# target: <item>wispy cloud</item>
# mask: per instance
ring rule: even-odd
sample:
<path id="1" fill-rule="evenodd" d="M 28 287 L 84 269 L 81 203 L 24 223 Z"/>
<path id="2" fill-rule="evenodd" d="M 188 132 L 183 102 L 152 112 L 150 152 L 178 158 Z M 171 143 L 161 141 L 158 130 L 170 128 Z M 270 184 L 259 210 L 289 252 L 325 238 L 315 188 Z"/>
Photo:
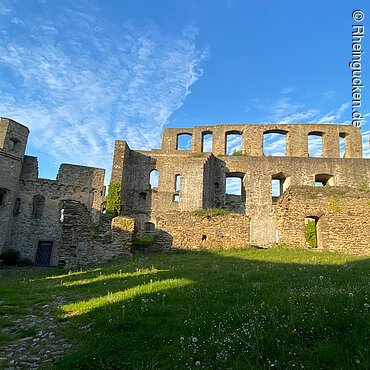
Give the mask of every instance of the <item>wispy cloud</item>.
<path id="1" fill-rule="evenodd" d="M 321 94 L 326 98 L 330 99 L 332 98 L 336 95 L 336 91 L 335 91 L 331 89 L 327 90 Z"/>
<path id="2" fill-rule="evenodd" d="M 281 134 L 271 133 L 269 134 L 265 134 L 264 136 L 263 149 L 264 155 L 279 156 L 285 156 L 286 154 L 286 140 L 285 135 Z"/>
<path id="3" fill-rule="evenodd" d="M 31 131 L 29 143 L 31 151 L 39 151 L 52 156 L 56 162 L 70 162 L 103 167 L 110 169 L 115 139 L 126 139 L 132 148 L 148 149 L 158 147 L 162 130 L 172 113 L 182 106 L 192 86 L 202 74 L 200 65 L 207 55 L 207 50 L 198 50 L 195 44 L 197 28 L 186 28 L 182 34 L 171 37 L 163 34 L 152 25 L 139 26 L 132 22 L 127 22 L 121 25 L 111 23 L 92 11 L 88 13 L 62 8 L 62 12 L 55 22 L 41 17 L 34 19 L 13 19 L 12 27 L 20 27 L 21 34 L 27 33 L 27 37 L 10 37 L 9 33 L 0 39 L 0 68 L 9 77 L 0 83 L 0 109 L 1 115 L 10 117 L 28 126 Z M 8 7 L 2 6 L 0 12 L 6 13 Z"/>
<path id="4" fill-rule="evenodd" d="M 293 92 L 294 88 L 295 87 L 286 87 L 282 89 L 281 88 L 280 94 L 288 94 L 292 92 Z"/>
<path id="5" fill-rule="evenodd" d="M 262 124 L 289 124 L 293 123 L 342 124 L 351 124 L 350 107 L 350 102 L 342 103 L 338 108 L 325 113 L 315 108 L 309 108 L 305 104 L 298 102 L 292 103 L 290 96 L 278 97 L 273 103 L 268 98 L 268 104 L 257 98 L 255 98 L 249 102 L 256 108 L 263 112 L 263 118 L 257 121 Z M 285 151 L 285 138 L 280 135 L 271 135 L 266 135 L 264 147 L 264 151 L 266 155 L 284 155 Z M 362 127 L 363 145 L 363 156 L 370 159 L 369 138 L 369 131 L 367 131 L 367 120 L 370 116 L 370 113 L 363 113 L 364 118 Z M 310 156 L 322 156 L 322 137 L 309 137 L 308 147 Z"/>
<path id="6" fill-rule="evenodd" d="M 230 178 L 226 178 L 226 194 L 242 195 L 241 194 L 242 179 L 234 177 L 228 177 Z"/>
<path id="7" fill-rule="evenodd" d="M 233 152 L 237 152 L 242 151 L 242 136 L 237 134 L 231 134 L 227 135 L 227 141 L 226 146 L 227 144 L 227 149 L 226 154 L 229 155 L 233 153 Z"/>
<path id="8" fill-rule="evenodd" d="M 370 158 L 370 130 L 368 130 L 362 133 L 363 141 L 363 154 L 364 158 Z"/>

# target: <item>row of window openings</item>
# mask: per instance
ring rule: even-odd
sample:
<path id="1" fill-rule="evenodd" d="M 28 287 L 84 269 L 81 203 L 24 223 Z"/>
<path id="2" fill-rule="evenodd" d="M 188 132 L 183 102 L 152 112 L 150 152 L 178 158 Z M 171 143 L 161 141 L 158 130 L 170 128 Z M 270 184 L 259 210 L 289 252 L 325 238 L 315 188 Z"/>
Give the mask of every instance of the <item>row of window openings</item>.
<path id="1" fill-rule="evenodd" d="M 45 203 L 45 197 L 41 195 L 35 195 L 33 198 L 33 204 L 32 217 L 35 218 L 40 218 L 42 215 Z M 0 206 L 4 206 L 7 204 L 7 200 L 9 195 L 9 191 L 6 189 L 0 189 Z M 13 212 L 13 216 L 17 217 L 20 214 L 21 200 L 20 198 L 16 198 L 14 205 Z"/>
<path id="2" fill-rule="evenodd" d="M 151 189 L 156 188 L 158 187 L 159 173 L 157 170 L 152 170 L 150 174 L 150 187 Z M 174 187 L 174 191 L 176 192 L 180 192 L 181 175 L 177 174 L 175 176 Z M 173 201 L 175 202 L 179 202 L 179 194 L 174 194 L 173 197 Z M 141 197 L 146 200 L 146 193 L 141 193 Z"/>
<path id="3" fill-rule="evenodd" d="M 226 180 L 226 195 L 242 195 L 242 179 L 238 177 L 227 177 Z M 272 200 L 275 201 L 281 196 L 286 189 L 286 183 L 285 185 L 286 178 L 272 178 L 271 182 L 272 194 Z M 322 187 L 327 185 L 333 185 L 333 177 L 329 175 L 315 175 L 315 187 Z"/>
<path id="4" fill-rule="evenodd" d="M 226 194 L 237 195 L 241 195 L 242 183 L 242 179 L 238 177 L 227 177 L 226 180 Z M 278 197 L 282 194 L 283 190 L 283 186 L 285 179 L 272 178 L 272 197 Z M 325 186 L 330 180 L 331 176 L 317 175 L 315 178 L 315 186 Z M 150 175 L 150 182 L 151 188 L 158 187 L 158 174 L 159 174 L 157 170 L 153 170 Z M 180 191 L 180 187 L 181 175 L 175 175 L 175 190 L 176 192 Z M 177 202 L 179 201 L 179 194 L 174 194 L 173 200 Z"/>
<path id="5" fill-rule="evenodd" d="M 263 155 L 280 156 L 286 156 L 286 135 L 277 133 L 268 133 L 263 136 Z M 228 134 L 226 137 L 226 155 L 235 155 L 242 154 L 242 134 Z M 310 134 L 308 137 L 308 153 L 310 157 L 322 157 L 323 152 L 322 137 L 321 135 Z M 182 134 L 177 136 L 177 150 L 191 150 L 192 135 L 188 134 Z M 202 152 L 212 152 L 212 134 L 204 134 L 202 140 Z M 345 155 L 345 134 L 339 134 L 339 142 L 340 156 L 342 159 Z"/>

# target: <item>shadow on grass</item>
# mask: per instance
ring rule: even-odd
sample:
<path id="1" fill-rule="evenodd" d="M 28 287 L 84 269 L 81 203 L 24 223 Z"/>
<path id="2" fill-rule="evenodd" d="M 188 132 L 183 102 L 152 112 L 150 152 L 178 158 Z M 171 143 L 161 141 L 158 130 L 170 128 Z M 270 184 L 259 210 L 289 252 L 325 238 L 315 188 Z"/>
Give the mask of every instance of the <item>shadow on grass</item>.
<path id="1" fill-rule="evenodd" d="M 366 343 L 370 333 L 367 304 L 368 300 L 370 259 L 353 260 L 342 264 L 343 255 L 322 254 L 282 249 L 264 251 L 249 249 L 226 252 L 187 252 L 183 254 L 156 254 L 127 261 L 123 260 L 101 266 L 101 272 L 110 277 L 105 280 L 91 274 L 91 282 L 83 285 L 58 286 L 66 298 L 80 295 L 77 301 L 61 308 L 67 324 L 67 336 L 75 341 L 76 351 L 65 356 L 56 366 L 61 369 L 80 368 L 166 368 L 203 366 L 207 368 L 269 368 L 271 364 L 284 367 L 303 366 L 307 368 L 360 367 L 369 366 L 369 351 Z M 89 278 L 86 273 L 83 280 L 73 276 L 70 281 L 76 284 Z M 279 262 L 279 253 L 284 254 L 286 262 Z M 337 264 L 322 263 L 331 259 Z M 127 276 L 119 276 L 119 268 Z"/>

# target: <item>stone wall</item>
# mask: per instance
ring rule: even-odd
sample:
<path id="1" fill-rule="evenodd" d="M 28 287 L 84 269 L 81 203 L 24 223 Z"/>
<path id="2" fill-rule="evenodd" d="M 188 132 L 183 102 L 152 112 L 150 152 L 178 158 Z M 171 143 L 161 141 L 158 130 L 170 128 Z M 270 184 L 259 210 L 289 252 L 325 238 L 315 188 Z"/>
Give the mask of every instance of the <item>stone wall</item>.
<path id="1" fill-rule="evenodd" d="M 98 227 L 92 222 L 90 213 L 85 205 L 77 201 L 70 200 L 66 200 L 61 203 L 64 210 L 64 219 L 62 223 L 61 245 L 58 258 L 58 265 L 62 267 L 67 267 L 81 265 L 97 264 L 112 260 L 117 257 L 128 257 L 132 255 L 131 250 L 132 242 L 135 237 L 135 220 L 125 217 L 117 217 L 112 220 L 110 228 Z"/>
<path id="2" fill-rule="evenodd" d="M 305 235 L 305 217 L 316 219 L 318 249 L 342 252 L 354 254 L 370 254 L 370 192 L 364 183 L 363 190 L 349 188 L 296 186 L 289 188 L 277 202 L 277 221 L 279 236 L 279 242 L 294 246 L 307 247 Z"/>
<path id="3" fill-rule="evenodd" d="M 228 248 L 248 246 L 250 243 L 249 236 L 250 220 L 248 216 L 232 213 L 216 216 L 210 211 L 206 211 L 203 215 L 196 215 L 198 212 L 172 212 L 163 214 L 157 218 L 157 222 L 156 227 L 158 236 L 156 241 L 161 244 L 164 249 L 173 248 L 193 249 L 202 248 Z"/>
<path id="4" fill-rule="evenodd" d="M 0 253 L 3 251 L 10 236 L 10 232 L 12 225 L 14 207 L 18 196 L 19 186 L 19 179 L 22 167 L 22 163 L 29 132 L 28 128 L 16 122 L 6 118 L 1 118 L 0 125 Z"/>
<path id="5" fill-rule="evenodd" d="M 193 128 L 166 128 L 163 133 L 161 150 L 168 153 L 176 151 L 178 135 L 185 134 L 192 135 L 192 143 L 191 152 L 202 152 L 202 138 L 204 134 L 212 134 L 212 153 L 216 155 L 226 155 L 226 136 L 229 134 L 240 134 L 242 137 L 242 153 L 249 156 L 263 156 L 263 135 L 269 133 L 278 133 L 286 135 L 286 155 L 289 157 L 308 157 L 308 135 L 313 134 L 322 136 L 323 144 L 323 158 L 339 158 L 339 136 L 344 137 L 345 141 L 345 146 L 346 158 L 362 158 L 362 145 L 360 129 L 350 125 L 320 124 L 269 124 L 263 125 L 247 124 L 222 124 L 224 125 L 201 126 L 197 126 Z"/>
<path id="6" fill-rule="evenodd" d="M 125 142 L 124 152 L 119 141 L 116 145 L 113 180 L 120 181 L 119 173 L 126 173 L 125 184 L 122 188 L 121 198 L 125 215 L 135 218 L 142 228 L 146 221 L 155 223 L 156 218 L 164 212 L 187 211 L 217 207 L 247 215 L 251 218 L 251 244 L 261 246 L 270 246 L 276 243 L 276 221 L 275 208 L 276 200 L 272 196 L 272 179 L 280 179 L 283 192 L 291 185 L 314 185 L 318 179 L 329 179 L 328 184 L 335 186 L 347 186 L 356 188 L 363 180 L 370 181 L 370 159 L 361 159 L 361 135 L 357 127 L 339 125 L 303 125 L 226 125 L 208 126 L 185 129 L 166 129 L 163 134 L 162 149 L 149 151 L 138 151 L 130 150 Z M 287 156 L 262 156 L 263 133 L 280 131 L 287 134 Z M 321 133 L 326 146 L 324 158 L 308 157 L 308 152 L 301 151 L 294 140 L 296 136 L 302 141 L 310 133 Z M 225 146 L 225 135 L 231 132 L 240 132 L 245 140 L 244 144 L 244 156 L 216 155 L 217 139 L 220 146 Z M 242 181 L 242 193 L 241 197 L 226 194 L 226 181 L 227 177 L 239 177 Z M 181 133 L 189 133 L 193 135 L 193 150 L 176 150 L 177 135 Z M 213 153 L 196 152 L 201 149 L 201 137 L 203 132 L 213 132 Z M 340 134 L 345 136 L 346 146 L 345 158 L 336 157 Z M 149 184 L 150 172 L 154 169 L 159 170 L 159 180 L 157 188 L 151 190 Z M 251 152 L 248 148 L 257 144 L 250 142 L 255 132 L 260 139 L 261 149 Z M 178 173 L 181 177 L 180 192 L 175 192 L 175 177 Z M 174 201 L 175 193 L 179 194 L 179 202 Z"/>

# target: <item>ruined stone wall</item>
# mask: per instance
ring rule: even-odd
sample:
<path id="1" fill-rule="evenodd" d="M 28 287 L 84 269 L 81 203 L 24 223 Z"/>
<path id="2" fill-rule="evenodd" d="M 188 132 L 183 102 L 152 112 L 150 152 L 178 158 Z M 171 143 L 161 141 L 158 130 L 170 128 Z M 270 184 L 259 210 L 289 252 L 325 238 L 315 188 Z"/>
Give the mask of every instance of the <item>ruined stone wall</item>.
<path id="1" fill-rule="evenodd" d="M 360 129 L 350 125 L 320 124 L 271 124 L 261 125 L 249 124 L 245 125 L 237 124 L 226 124 L 224 125 L 202 126 L 197 126 L 193 128 L 166 128 L 163 133 L 161 150 L 168 153 L 176 151 L 177 143 L 177 136 L 183 134 L 188 134 L 192 135 L 192 146 L 191 151 L 197 153 L 202 151 L 202 140 L 203 134 L 208 133 L 212 134 L 212 153 L 216 155 L 226 155 L 226 136 L 229 134 L 238 134 L 242 135 L 242 153 L 249 156 L 263 156 L 263 135 L 269 133 L 278 133 L 286 135 L 286 155 L 289 157 L 308 157 L 308 135 L 312 133 L 323 137 L 323 158 L 339 158 L 339 136 L 345 137 L 345 146 L 346 158 L 362 158 L 362 143 Z"/>
<path id="2" fill-rule="evenodd" d="M 157 218 L 157 229 L 158 237 L 163 248 L 181 248 L 186 249 L 209 248 L 228 248 L 248 246 L 250 242 L 249 236 L 250 220 L 248 216 L 233 213 L 215 216 L 198 216 L 193 212 L 171 212 L 163 214 Z"/>
<path id="3" fill-rule="evenodd" d="M 64 219 L 62 224 L 61 245 L 58 260 L 58 265 L 62 267 L 68 267 L 82 265 L 97 264 L 112 260 L 117 257 L 128 257 L 132 255 L 131 250 L 131 246 L 135 236 L 135 221 L 127 217 L 117 217 L 112 220 L 111 227 L 107 230 L 96 228 L 96 226 L 92 221 L 90 213 L 85 205 L 77 201 L 70 200 L 66 200 L 61 203 L 64 210 Z"/>
<path id="4" fill-rule="evenodd" d="M 19 184 L 17 213 L 12 214 L 10 236 L 5 248 L 20 250 L 22 258 L 27 258 L 34 262 L 36 255 L 39 241 L 53 241 L 53 251 L 51 259 L 51 265 L 57 265 L 62 233 L 61 213 L 63 208 L 62 201 L 69 199 L 80 202 L 86 206 L 94 223 L 98 225 L 100 216 L 100 204 L 105 201 L 104 170 L 88 167 L 62 164 L 58 173 L 57 180 L 53 180 L 38 178 L 38 171 L 37 158 L 25 156 Z M 35 215 L 35 200 L 38 196 L 44 204 Z"/>
<path id="5" fill-rule="evenodd" d="M 279 234 L 279 242 L 294 246 L 307 246 L 305 235 L 305 217 L 317 218 L 317 233 L 318 249 L 356 254 L 370 254 L 370 190 L 365 190 L 331 187 L 309 187 L 290 187 L 277 202 L 277 222 Z M 361 188 L 366 189 L 366 185 Z"/>
<path id="6" fill-rule="evenodd" d="M 0 253 L 2 252 L 10 236 L 10 230 L 12 223 L 13 212 L 15 203 L 18 196 L 19 186 L 19 179 L 22 167 L 22 163 L 29 132 L 26 127 L 14 121 L 5 118 L 1 118 L 0 125 Z"/>

